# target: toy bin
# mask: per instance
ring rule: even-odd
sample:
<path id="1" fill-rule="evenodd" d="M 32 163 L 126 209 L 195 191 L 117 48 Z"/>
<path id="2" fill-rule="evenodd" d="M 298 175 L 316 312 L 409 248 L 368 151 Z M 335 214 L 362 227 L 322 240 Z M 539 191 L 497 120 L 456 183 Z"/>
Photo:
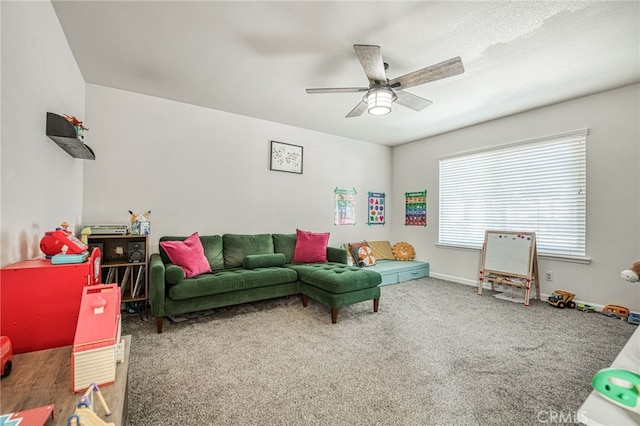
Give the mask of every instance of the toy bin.
<path id="1" fill-rule="evenodd" d="M 81 304 L 71 358 L 71 376 L 72 392 L 84 391 L 94 384 L 101 386 L 111 384 L 115 382 L 118 346 L 121 335 L 120 304 L 120 290 L 116 284 L 89 286 L 83 289 Z"/>

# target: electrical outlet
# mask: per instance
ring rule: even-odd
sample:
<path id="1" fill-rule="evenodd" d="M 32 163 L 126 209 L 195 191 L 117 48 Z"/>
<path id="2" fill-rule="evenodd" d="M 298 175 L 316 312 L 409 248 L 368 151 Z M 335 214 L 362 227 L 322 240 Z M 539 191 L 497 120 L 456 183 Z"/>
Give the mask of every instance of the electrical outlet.
<path id="1" fill-rule="evenodd" d="M 545 280 L 548 281 L 552 281 L 553 279 L 553 274 L 551 270 L 547 270 L 546 272 L 545 270 Z"/>

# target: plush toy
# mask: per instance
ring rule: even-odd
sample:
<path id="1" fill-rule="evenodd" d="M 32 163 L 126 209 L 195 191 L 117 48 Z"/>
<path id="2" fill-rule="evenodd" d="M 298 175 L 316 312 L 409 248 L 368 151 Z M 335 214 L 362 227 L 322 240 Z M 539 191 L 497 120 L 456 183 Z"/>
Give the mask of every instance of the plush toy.
<path id="1" fill-rule="evenodd" d="M 622 278 L 629 282 L 636 282 L 640 280 L 640 261 L 632 264 L 628 270 L 625 270 L 621 272 L 621 278 Z"/>
<path id="2" fill-rule="evenodd" d="M 415 251 L 412 245 L 406 242 L 398 242 L 393 246 L 392 251 L 396 259 L 400 261 L 409 261 L 415 259 Z"/>
<path id="3" fill-rule="evenodd" d="M 151 212 L 152 211 L 148 211 L 142 214 L 138 214 L 133 212 L 134 211 L 129 210 L 128 212 L 130 213 L 131 217 L 131 222 L 146 222 L 148 221 L 148 217 Z"/>

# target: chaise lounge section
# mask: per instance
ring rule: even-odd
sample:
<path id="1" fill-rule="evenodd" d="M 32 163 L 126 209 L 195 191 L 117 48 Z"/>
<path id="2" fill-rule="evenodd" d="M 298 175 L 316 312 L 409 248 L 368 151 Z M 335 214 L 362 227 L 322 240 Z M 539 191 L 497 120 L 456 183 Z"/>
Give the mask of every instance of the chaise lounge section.
<path id="1" fill-rule="evenodd" d="M 316 244 L 318 234 L 298 230 L 297 234 L 232 234 L 200 236 L 196 233 L 188 237 L 161 237 L 159 253 L 151 254 L 149 269 L 150 302 L 152 314 L 156 318 L 157 332 L 162 333 L 164 317 L 229 306 L 278 297 L 301 294 L 303 306 L 307 306 L 309 297 L 330 307 L 332 323 L 336 323 L 339 308 L 355 303 L 373 300 L 374 313 L 378 311 L 380 292 L 381 275 L 376 272 L 347 265 L 347 250 L 327 246 L 328 233 L 323 246 Z M 172 250 L 177 245 L 193 242 L 195 237 L 202 251 L 190 253 L 179 260 L 181 264 L 174 263 L 163 246 L 170 247 L 165 242 L 172 244 Z M 309 249 L 309 240 L 313 246 L 311 261 L 300 261 L 295 256 Z M 206 272 L 193 275 L 194 266 L 190 264 L 194 258 L 205 264 Z"/>

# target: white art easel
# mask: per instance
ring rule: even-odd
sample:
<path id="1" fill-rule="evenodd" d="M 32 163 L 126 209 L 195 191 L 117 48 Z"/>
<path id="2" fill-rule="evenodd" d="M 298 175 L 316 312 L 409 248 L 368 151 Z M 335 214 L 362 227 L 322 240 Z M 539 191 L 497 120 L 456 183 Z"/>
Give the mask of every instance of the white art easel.
<path id="1" fill-rule="evenodd" d="M 484 239 L 478 287 L 478 295 L 482 295 L 483 284 L 486 279 L 491 285 L 493 291 L 496 283 L 525 288 L 524 306 L 529 306 L 531 285 L 536 288 L 536 299 L 540 300 L 540 293 L 536 241 L 535 232 L 519 232 L 486 230 Z"/>

